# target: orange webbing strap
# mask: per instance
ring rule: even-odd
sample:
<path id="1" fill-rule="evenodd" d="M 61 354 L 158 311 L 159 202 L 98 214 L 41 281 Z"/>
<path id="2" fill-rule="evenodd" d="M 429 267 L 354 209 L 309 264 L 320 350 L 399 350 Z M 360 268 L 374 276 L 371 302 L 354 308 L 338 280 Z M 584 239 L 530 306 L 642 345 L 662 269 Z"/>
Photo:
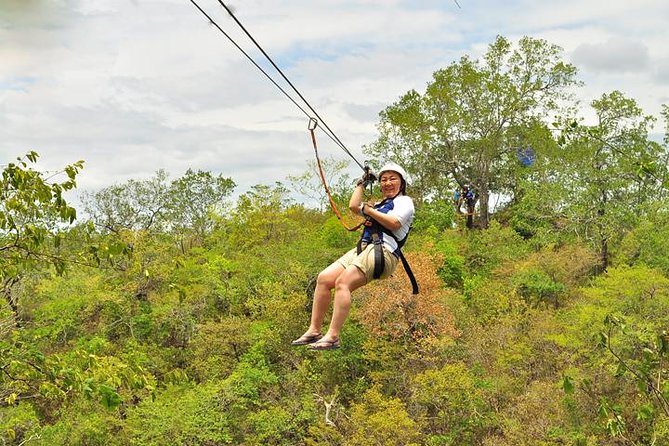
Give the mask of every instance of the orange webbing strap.
<path id="1" fill-rule="evenodd" d="M 309 125 L 309 131 L 310 131 L 316 159 L 320 177 L 330 204 L 331 208 L 344 228 L 351 232 L 356 231 L 366 222 L 364 221 L 353 227 L 349 227 L 344 221 L 343 217 L 338 209 L 327 184 L 324 173 L 318 153 L 317 144 L 315 134 L 315 130 L 317 126 L 317 122 L 314 118 L 310 118 Z"/>

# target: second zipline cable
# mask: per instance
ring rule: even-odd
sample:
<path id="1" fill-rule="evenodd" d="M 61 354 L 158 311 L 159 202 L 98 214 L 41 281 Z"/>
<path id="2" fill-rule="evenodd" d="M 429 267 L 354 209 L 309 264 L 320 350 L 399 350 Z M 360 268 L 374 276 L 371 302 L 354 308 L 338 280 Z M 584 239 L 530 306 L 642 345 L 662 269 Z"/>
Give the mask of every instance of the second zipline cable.
<path id="1" fill-rule="evenodd" d="M 363 171 L 365 168 L 353 155 L 301 93 L 299 91 L 251 34 L 237 18 L 232 11 L 222 0 L 217 0 L 221 5 L 265 57 L 299 97 L 306 105 L 319 119 L 323 126 L 323 132 L 349 156 Z M 250 55 L 227 33 L 214 21 L 212 17 L 203 10 L 194 0 L 189 0 L 209 21 L 213 25 L 258 69 L 295 105 L 309 118 L 313 118 L 305 109 L 296 102 L 294 98 L 287 93 Z"/>

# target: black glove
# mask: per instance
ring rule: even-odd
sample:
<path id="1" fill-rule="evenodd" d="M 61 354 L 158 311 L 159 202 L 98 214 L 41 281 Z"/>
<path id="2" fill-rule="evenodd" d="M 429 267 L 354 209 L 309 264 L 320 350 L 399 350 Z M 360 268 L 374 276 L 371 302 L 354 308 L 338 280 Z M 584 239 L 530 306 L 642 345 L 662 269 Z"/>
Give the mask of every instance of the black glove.
<path id="1" fill-rule="evenodd" d="M 377 179 L 376 175 L 374 173 L 371 169 L 366 169 L 365 172 L 361 178 L 357 183 L 358 186 L 361 185 L 365 188 L 374 183 Z"/>

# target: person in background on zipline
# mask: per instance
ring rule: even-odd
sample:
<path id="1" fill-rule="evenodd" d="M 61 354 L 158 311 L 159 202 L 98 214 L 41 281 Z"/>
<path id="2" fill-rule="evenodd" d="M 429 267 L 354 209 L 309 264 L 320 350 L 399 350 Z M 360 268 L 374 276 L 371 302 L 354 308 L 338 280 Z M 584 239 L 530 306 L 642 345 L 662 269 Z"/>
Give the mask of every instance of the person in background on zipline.
<path id="1" fill-rule="evenodd" d="M 453 199 L 458 213 L 462 213 L 462 205 L 466 203 L 467 207 L 467 213 L 472 213 L 474 209 L 476 201 L 476 196 L 473 190 L 470 189 L 468 185 L 464 185 L 461 191 L 456 190 L 454 193 L 454 197 Z"/>
<path id="2" fill-rule="evenodd" d="M 476 201 L 476 196 L 474 191 L 467 185 L 463 187 L 462 195 L 467 208 L 467 213 L 470 214 L 474 212 L 475 205 Z"/>
<path id="3" fill-rule="evenodd" d="M 364 231 L 357 248 L 353 248 L 319 274 L 314 294 L 310 326 L 302 336 L 290 343 L 295 346 L 308 345 L 311 350 L 330 350 L 340 347 L 340 331 L 349 313 L 352 292 L 376 278 L 387 278 L 393 273 L 398 263 L 398 253 L 408 234 L 414 217 L 414 207 L 412 199 L 406 195 L 407 174 L 402 167 L 394 163 L 389 163 L 382 167 L 379 173 L 380 189 L 384 200 L 371 206 L 363 201 L 365 186 L 372 181 L 367 173 L 358 182 L 349 201 L 349 209 L 367 218 Z M 334 304 L 332 318 L 327 332 L 322 336 L 321 328 L 325 314 L 330 304 L 332 289 L 334 289 Z"/>
<path id="4" fill-rule="evenodd" d="M 462 194 L 459 190 L 455 190 L 453 196 L 453 202 L 455 206 L 458 213 L 462 213 L 461 208 L 463 200 Z"/>

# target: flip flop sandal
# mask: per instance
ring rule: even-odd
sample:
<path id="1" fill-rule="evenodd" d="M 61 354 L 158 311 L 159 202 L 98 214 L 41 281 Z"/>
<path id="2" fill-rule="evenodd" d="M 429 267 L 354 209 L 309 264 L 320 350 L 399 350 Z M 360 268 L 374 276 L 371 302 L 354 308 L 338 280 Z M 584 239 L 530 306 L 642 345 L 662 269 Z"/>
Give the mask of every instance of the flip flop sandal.
<path id="1" fill-rule="evenodd" d="M 315 350 L 319 351 L 326 350 L 334 350 L 340 348 L 340 340 L 338 339 L 334 341 L 326 341 L 320 340 L 314 343 L 310 344 L 307 348 L 310 350 Z"/>
<path id="2" fill-rule="evenodd" d="M 299 346 L 312 344 L 316 342 L 321 339 L 323 335 L 319 333 L 320 334 L 308 335 L 303 335 L 299 338 L 291 342 L 292 347 L 293 346 Z"/>

